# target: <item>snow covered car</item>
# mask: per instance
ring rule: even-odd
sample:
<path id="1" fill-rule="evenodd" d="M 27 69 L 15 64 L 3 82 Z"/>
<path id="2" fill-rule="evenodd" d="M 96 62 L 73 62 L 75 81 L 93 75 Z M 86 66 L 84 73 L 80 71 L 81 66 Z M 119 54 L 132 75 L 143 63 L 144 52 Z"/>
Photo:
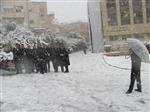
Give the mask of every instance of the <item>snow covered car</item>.
<path id="1" fill-rule="evenodd" d="M 1 53 L 0 51 L 0 68 L 2 69 L 11 70 L 15 69 L 13 62 L 13 53 L 11 52 L 7 53 L 2 51 Z"/>

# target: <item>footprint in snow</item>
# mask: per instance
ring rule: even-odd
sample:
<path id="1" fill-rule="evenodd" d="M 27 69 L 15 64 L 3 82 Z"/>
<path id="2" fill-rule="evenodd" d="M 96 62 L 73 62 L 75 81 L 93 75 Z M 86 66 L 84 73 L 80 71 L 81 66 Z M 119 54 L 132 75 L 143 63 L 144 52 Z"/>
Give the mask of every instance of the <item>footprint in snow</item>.
<path id="1" fill-rule="evenodd" d="M 141 99 L 137 101 L 142 104 L 146 104 L 147 103 L 143 100 L 145 99 Z"/>

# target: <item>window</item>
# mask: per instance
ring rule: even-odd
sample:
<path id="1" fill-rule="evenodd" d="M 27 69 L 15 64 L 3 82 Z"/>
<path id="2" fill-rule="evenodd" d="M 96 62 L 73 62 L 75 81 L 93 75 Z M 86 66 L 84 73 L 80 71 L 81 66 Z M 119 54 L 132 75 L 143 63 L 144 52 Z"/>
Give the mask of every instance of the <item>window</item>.
<path id="1" fill-rule="evenodd" d="M 44 16 L 44 9 L 40 9 L 40 15 L 41 17 Z"/>
<path id="2" fill-rule="evenodd" d="M 33 24 L 34 22 L 34 20 L 30 20 L 30 24 Z"/>
<path id="3" fill-rule="evenodd" d="M 111 26 L 117 26 L 117 19 L 116 6 L 116 0 L 107 0 L 107 8 L 108 20 L 108 24 Z"/>
<path id="4" fill-rule="evenodd" d="M 127 38 L 126 34 L 125 36 L 124 34 L 122 37 L 122 40 L 126 40 Z"/>
<path id="5" fill-rule="evenodd" d="M 142 0 L 134 0 L 132 1 L 133 5 L 133 10 L 134 18 L 134 22 L 135 24 L 139 24 L 143 23 L 143 15 L 142 4 Z"/>
<path id="6" fill-rule="evenodd" d="M 14 8 L 12 4 L 8 4 L 7 2 L 3 2 L 1 5 L 1 7 L 0 7 L 2 12 L 7 13 L 13 12 L 14 10 Z"/>
<path id="7" fill-rule="evenodd" d="M 133 36 L 129 34 L 126 35 L 122 35 L 122 40 L 125 40 L 126 42 L 127 38 L 131 38 Z"/>
<path id="8" fill-rule="evenodd" d="M 129 0 L 120 0 L 120 6 L 121 20 L 121 24 L 123 25 L 130 24 L 130 17 L 129 4 Z"/>
<path id="9" fill-rule="evenodd" d="M 150 38 L 150 33 L 147 33 L 145 34 L 147 38 Z"/>
<path id="10" fill-rule="evenodd" d="M 140 34 L 134 34 L 133 37 L 139 39 L 143 39 L 144 38 L 144 34 L 140 33 L 142 34 L 138 33 Z"/>
<path id="11" fill-rule="evenodd" d="M 3 8 L 3 12 L 8 13 L 9 13 L 13 12 L 13 8 Z"/>
<path id="12" fill-rule="evenodd" d="M 150 37 L 150 33 L 147 33 L 148 37 Z"/>
<path id="13" fill-rule="evenodd" d="M 110 41 L 115 41 L 119 39 L 118 36 L 110 36 Z"/>
<path id="14" fill-rule="evenodd" d="M 146 0 L 146 9 L 147 19 L 147 23 L 150 23 L 150 0 Z"/>
<path id="15" fill-rule="evenodd" d="M 23 6 L 16 6 L 15 8 L 17 13 L 19 13 L 23 11 Z"/>
<path id="16" fill-rule="evenodd" d="M 32 9 L 29 9 L 29 12 L 32 12 Z"/>

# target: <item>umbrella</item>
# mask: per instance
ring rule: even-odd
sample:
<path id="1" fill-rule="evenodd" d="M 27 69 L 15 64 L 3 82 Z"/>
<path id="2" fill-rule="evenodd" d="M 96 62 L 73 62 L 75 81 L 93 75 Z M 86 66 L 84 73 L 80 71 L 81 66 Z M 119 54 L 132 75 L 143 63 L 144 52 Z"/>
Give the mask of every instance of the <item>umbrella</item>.
<path id="1" fill-rule="evenodd" d="M 141 58 L 142 62 L 149 62 L 149 54 L 147 49 L 143 43 L 139 40 L 134 38 L 128 38 L 127 41 L 130 49 L 131 48 L 135 54 Z"/>

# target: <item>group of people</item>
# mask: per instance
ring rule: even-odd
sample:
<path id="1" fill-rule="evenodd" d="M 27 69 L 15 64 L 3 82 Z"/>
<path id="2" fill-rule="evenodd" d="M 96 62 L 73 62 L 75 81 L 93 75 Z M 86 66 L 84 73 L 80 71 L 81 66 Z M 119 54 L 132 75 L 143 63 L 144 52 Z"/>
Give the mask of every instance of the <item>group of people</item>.
<path id="1" fill-rule="evenodd" d="M 52 62 L 53 67 L 55 72 L 58 72 L 58 68 L 60 67 L 62 72 L 67 73 L 69 72 L 69 68 L 68 67 L 70 64 L 69 55 L 69 51 L 63 44 L 47 45 L 41 45 L 39 44 L 38 46 L 30 48 L 32 47 L 29 46 L 25 47 L 24 44 L 18 44 L 16 43 L 15 47 L 11 50 L 13 53 L 13 61 L 15 65 L 17 75 L 18 74 L 25 72 L 26 73 L 31 73 L 36 72 L 36 73 L 40 72 L 42 74 L 49 72 L 50 72 L 50 63 Z M 131 57 L 131 71 L 130 84 L 126 94 L 128 94 L 132 93 L 134 86 L 135 80 L 137 83 L 137 89 L 135 89 L 135 91 L 142 92 L 141 77 L 141 59 L 131 48 L 129 54 Z M 86 51 L 84 51 L 85 53 L 86 55 Z"/>
<path id="2" fill-rule="evenodd" d="M 30 46 L 24 47 L 24 44 L 16 44 L 14 48 L 12 50 L 14 58 L 14 62 L 16 70 L 16 73 L 19 74 L 24 72 L 27 73 L 31 73 L 36 72 L 36 73 L 40 72 L 42 74 L 49 72 L 50 72 L 50 63 L 51 61 L 55 72 L 58 72 L 58 68 L 61 67 L 61 71 L 65 73 L 68 73 L 69 71 L 68 67 L 70 64 L 69 55 L 69 51 L 63 44 L 55 45 L 39 45 L 36 47 L 31 48 Z"/>

